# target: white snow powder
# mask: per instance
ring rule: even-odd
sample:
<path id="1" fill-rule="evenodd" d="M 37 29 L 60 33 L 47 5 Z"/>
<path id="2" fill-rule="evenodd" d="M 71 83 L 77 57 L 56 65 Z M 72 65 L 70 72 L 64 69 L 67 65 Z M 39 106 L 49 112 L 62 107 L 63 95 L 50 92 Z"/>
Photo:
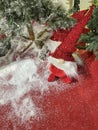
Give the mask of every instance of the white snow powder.
<path id="1" fill-rule="evenodd" d="M 27 120 L 28 119 L 36 114 L 36 107 L 30 97 L 30 96 L 27 97 L 22 99 L 21 103 L 18 102 L 20 102 L 20 98 L 22 97 L 32 89 L 32 87 L 29 83 L 32 81 L 33 77 L 37 70 L 37 68 L 33 60 L 31 59 L 27 59 L 17 62 L 15 62 L 11 64 L 6 66 L 7 67 L 2 67 L 0 70 L 0 104 L 3 105 L 8 103 L 11 102 L 12 106 L 13 107 L 15 112 L 17 116 L 19 116 L 23 119 Z M 6 78 L 10 73 L 12 76 L 12 78 L 7 81 Z"/>
<path id="2" fill-rule="evenodd" d="M 11 103 L 13 109 L 16 116 L 20 117 L 22 121 L 25 121 L 30 119 L 30 117 L 36 116 L 36 113 L 40 113 L 40 108 L 36 107 L 36 105 L 32 99 L 31 100 L 31 95 L 28 93 L 31 92 L 33 90 L 37 90 L 41 92 L 41 94 L 44 90 L 48 90 L 49 84 L 51 85 L 52 84 L 47 81 L 47 76 L 49 75 L 48 70 L 46 66 L 46 63 L 42 63 L 36 58 L 35 60 L 31 59 L 26 59 L 19 61 L 14 62 L 10 64 L 0 68 L 0 105 L 4 105 L 10 103 Z M 41 71 L 40 69 L 41 67 Z M 53 84 L 55 84 L 54 82 Z"/>

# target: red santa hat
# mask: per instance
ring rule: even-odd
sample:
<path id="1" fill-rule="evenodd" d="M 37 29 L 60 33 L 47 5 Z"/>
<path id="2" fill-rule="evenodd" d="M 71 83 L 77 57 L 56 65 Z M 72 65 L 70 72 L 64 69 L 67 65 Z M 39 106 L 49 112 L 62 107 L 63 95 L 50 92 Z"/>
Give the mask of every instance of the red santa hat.
<path id="1" fill-rule="evenodd" d="M 74 61 L 74 57 L 73 59 L 72 54 L 75 50 L 75 46 L 81 35 L 84 29 L 86 24 L 87 24 L 91 17 L 94 7 L 94 6 L 93 4 L 90 8 L 90 10 L 82 12 L 84 15 L 85 13 L 85 15 L 80 22 L 79 22 L 75 25 L 67 36 L 68 37 L 65 37 L 64 41 L 60 44 L 52 55 L 54 58 L 60 59 L 64 59 L 66 61 Z"/>
<path id="2" fill-rule="evenodd" d="M 82 20 L 85 14 L 87 13 L 88 9 L 84 10 L 82 10 L 75 13 L 70 16 L 78 21 L 78 22 Z"/>
<path id="3" fill-rule="evenodd" d="M 66 29 L 59 29 L 54 31 L 52 36 L 51 39 L 51 40 L 56 41 L 58 41 L 63 42 L 64 40 L 70 32 L 72 28 L 67 28 L 69 29 L 64 30 Z M 78 21 L 77 22 L 81 21 L 86 13 L 87 13 L 88 9 L 84 10 L 82 10 L 75 13 L 70 16 Z M 87 28 L 84 28 L 83 32 L 84 34 L 89 32 L 91 30 Z"/>

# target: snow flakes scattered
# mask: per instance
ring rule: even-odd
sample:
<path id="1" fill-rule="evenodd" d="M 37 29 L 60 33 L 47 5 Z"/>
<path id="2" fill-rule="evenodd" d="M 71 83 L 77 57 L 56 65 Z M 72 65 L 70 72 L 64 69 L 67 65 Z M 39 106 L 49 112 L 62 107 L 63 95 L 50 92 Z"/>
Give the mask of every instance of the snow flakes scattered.
<path id="1" fill-rule="evenodd" d="M 0 105 L 4 105 L 10 103 L 11 103 L 13 109 L 16 116 L 21 118 L 24 121 L 28 120 L 32 117 L 36 116 L 37 113 L 40 113 L 40 108 L 38 108 L 34 102 L 33 103 L 32 97 L 30 94 L 31 91 L 35 91 L 37 90 L 41 92 L 42 94 L 45 90 L 46 92 L 49 88 L 49 82 L 48 84 L 47 78 L 48 74 L 49 74 L 46 63 L 42 62 L 41 62 L 38 60 L 31 59 L 29 58 L 21 60 L 20 61 L 16 61 L 10 64 L 3 67 L 1 67 L 0 72 Z M 56 82 L 52 83 L 52 84 L 56 84 L 54 83 Z M 50 84 L 51 86 L 51 82 Z"/>

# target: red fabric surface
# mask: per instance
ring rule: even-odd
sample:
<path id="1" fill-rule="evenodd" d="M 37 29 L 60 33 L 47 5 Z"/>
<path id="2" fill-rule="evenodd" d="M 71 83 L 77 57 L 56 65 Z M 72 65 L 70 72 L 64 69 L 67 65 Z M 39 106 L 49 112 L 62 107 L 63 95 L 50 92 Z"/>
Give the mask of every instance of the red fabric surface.
<path id="1" fill-rule="evenodd" d="M 51 88 L 50 89 L 50 93 L 45 92 L 41 98 L 37 99 L 36 96 L 39 96 L 40 98 L 40 92 L 34 91 L 36 92 L 31 92 L 32 98 L 32 99 L 37 106 L 41 108 L 42 108 L 44 114 L 41 118 L 37 119 L 35 118 L 30 122 L 28 121 L 21 125 L 21 124 L 18 119 L 12 120 L 7 117 L 7 113 L 8 109 L 10 112 L 10 105 L 5 105 L 1 107 L 0 108 L 0 130 L 14 130 L 13 122 L 16 127 L 17 130 L 98 130 L 98 60 L 91 62 L 93 58 L 89 58 L 87 61 L 87 68 L 89 65 L 89 75 L 88 77 L 84 75 L 80 83 L 68 85 L 71 87 L 57 92 Z M 60 85 L 59 81 L 58 84 Z M 27 125 L 28 123 L 29 122 L 29 125 Z M 29 126 L 30 124 L 30 128 Z"/>
<path id="2" fill-rule="evenodd" d="M 87 12 L 89 10 L 85 9 L 87 10 L 82 10 L 75 13 L 70 16 L 74 18 L 79 22 L 80 21 L 81 21 L 84 16 Z"/>
<path id="3" fill-rule="evenodd" d="M 65 29 L 67 30 L 61 29 L 58 30 L 53 32 L 53 37 L 52 35 L 51 40 L 58 41 L 59 41 L 63 42 L 65 38 L 65 36 L 66 38 L 68 34 L 71 30 L 72 29 L 69 30 Z"/>

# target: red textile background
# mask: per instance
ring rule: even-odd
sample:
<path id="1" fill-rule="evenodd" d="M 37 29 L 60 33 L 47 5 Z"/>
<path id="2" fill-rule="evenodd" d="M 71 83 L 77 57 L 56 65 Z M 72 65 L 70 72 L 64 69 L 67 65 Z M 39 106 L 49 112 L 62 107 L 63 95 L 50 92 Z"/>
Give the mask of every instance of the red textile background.
<path id="1" fill-rule="evenodd" d="M 29 128 L 25 126 L 29 123 L 28 122 L 21 125 L 20 125 L 18 120 L 17 119 L 14 121 L 14 125 L 15 125 L 17 130 L 98 130 L 98 85 L 98 60 L 91 62 L 92 58 L 88 59 L 87 64 L 89 67 L 89 71 L 91 75 L 87 77 L 85 75 L 83 81 L 83 82 L 75 84 L 75 86 L 74 87 L 70 87 L 69 89 L 61 91 L 57 93 L 56 94 L 54 90 L 50 90 L 50 93 L 46 94 L 43 94 L 43 96 L 41 99 L 37 99 L 32 96 L 32 97 L 33 101 L 35 102 L 37 106 L 43 109 L 44 115 L 41 119 L 40 117 L 39 120 L 35 118 L 29 125 L 30 125 L 30 128 Z M 10 107 L 7 105 L 3 105 L 5 106 L 0 107 L 0 130 L 14 130 L 13 124 L 12 120 L 11 120 L 6 117 L 8 109 L 9 109 L 10 112 Z M 40 96 L 40 92 L 36 92 L 36 94 L 34 95 Z M 33 95 L 34 91 L 30 93 Z"/>

